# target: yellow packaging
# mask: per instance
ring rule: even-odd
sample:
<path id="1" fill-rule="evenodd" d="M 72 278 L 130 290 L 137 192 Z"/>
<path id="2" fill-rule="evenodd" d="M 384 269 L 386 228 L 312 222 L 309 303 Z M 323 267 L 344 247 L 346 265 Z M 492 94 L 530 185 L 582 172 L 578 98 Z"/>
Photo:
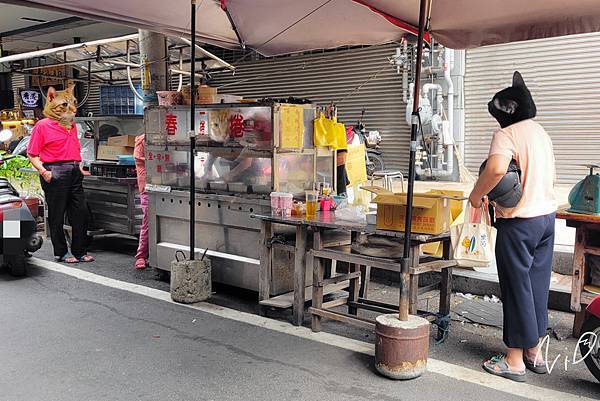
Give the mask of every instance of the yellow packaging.
<path id="1" fill-rule="evenodd" d="M 314 120 L 314 144 L 318 147 L 329 147 L 335 150 L 340 149 L 347 149 L 346 138 L 346 130 L 344 124 L 338 122 L 336 118 L 332 119 L 329 119 L 325 117 L 324 113 L 320 113 L 319 117 Z"/>
<path id="2" fill-rule="evenodd" d="M 98 147 L 96 159 L 101 160 L 118 160 L 118 155 L 132 155 L 134 149 L 133 147 L 117 146 L 103 145 L 99 145 Z"/>
<path id="3" fill-rule="evenodd" d="M 417 233 L 437 235 L 449 230 L 451 220 L 450 199 L 444 195 L 423 193 L 413 195 L 412 233 Z M 373 192 L 377 195 L 373 201 L 377 206 L 377 210 L 376 225 L 378 229 L 397 231 L 403 231 L 405 228 L 405 221 L 407 198 L 406 193 L 394 193 L 380 187 L 364 187 L 364 189 Z"/>

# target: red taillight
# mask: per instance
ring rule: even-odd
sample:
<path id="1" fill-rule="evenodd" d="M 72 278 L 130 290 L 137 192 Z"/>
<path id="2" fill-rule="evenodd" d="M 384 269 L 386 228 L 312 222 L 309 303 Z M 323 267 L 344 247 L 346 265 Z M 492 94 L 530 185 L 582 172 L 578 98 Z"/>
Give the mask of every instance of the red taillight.
<path id="1" fill-rule="evenodd" d="M 4 211 L 14 209 L 20 209 L 22 206 L 22 201 L 17 201 L 13 202 L 4 204 L 0 204 L 0 221 L 4 221 Z"/>

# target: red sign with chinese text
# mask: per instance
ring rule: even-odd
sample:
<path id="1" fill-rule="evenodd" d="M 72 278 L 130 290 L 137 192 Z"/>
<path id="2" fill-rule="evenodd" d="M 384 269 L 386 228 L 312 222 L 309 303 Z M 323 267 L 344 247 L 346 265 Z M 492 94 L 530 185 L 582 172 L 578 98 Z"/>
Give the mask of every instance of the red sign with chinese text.
<path id="1" fill-rule="evenodd" d="M 167 114 L 165 120 L 165 128 L 168 135 L 176 135 L 177 127 L 177 116 L 173 114 Z"/>

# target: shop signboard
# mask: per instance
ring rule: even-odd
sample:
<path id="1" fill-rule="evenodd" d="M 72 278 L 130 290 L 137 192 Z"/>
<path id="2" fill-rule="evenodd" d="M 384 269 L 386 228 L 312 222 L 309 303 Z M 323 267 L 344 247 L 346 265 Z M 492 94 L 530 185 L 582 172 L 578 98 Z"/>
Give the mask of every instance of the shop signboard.
<path id="1" fill-rule="evenodd" d="M 36 118 L 35 111 L 36 110 L 22 110 L 24 118 L 27 119 L 34 119 Z"/>
<path id="2" fill-rule="evenodd" d="M 66 66 L 56 66 L 52 67 L 47 67 L 41 68 L 36 72 L 40 75 L 32 75 L 32 86 L 37 87 L 37 86 L 42 87 L 57 85 L 60 85 L 64 83 L 65 79 L 67 79 L 67 71 Z"/>
<path id="3" fill-rule="evenodd" d="M 42 92 L 36 89 L 20 89 L 19 94 L 19 103 L 22 109 L 31 109 L 42 108 L 43 101 Z"/>

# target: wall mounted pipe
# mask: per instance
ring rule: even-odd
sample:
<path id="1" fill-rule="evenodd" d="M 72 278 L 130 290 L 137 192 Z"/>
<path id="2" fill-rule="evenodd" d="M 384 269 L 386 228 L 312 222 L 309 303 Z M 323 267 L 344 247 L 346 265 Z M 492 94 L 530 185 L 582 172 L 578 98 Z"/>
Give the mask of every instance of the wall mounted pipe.
<path id="1" fill-rule="evenodd" d="M 183 70 L 183 48 L 180 48 L 179 51 L 179 70 Z M 181 73 L 180 72 L 179 77 L 177 91 L 180 92 L 181 92 L 183 83 L 183 74 Z"/>
<path id="2" fill-rule="evenodd" d="M 443 89 L 441 85 L 439 84 L 425 83 L 427 84 L 423 85 L 422 92 L 425 96 L 429 96 L 432 90 L 436 90 L 436 94 L 437 110 L 438 114 L 443 108 Z"/>
<path id="3" fill-rule="evenodd" d="M 137 99 L 143 102 L 144 99 L 142 95 L 139 94 L 137 90 L 133 84 L 131 76 L 130 54 L 130 44 L 129 40 L 127 40 L 126 45 L 126 50 L 127 68 L 126 73 L 127 71 L 127 80 L 130 87 L 130 88 L 134 94 Z"/>
<path id="4" fill-rule="evenodd" d="M 454 64 L 454 50 L 446 48 L 444 50 L 444 63 L 443 67 L 444 71 L 444 80 L 447 86 L 447 117 L 449 129 L 450 131 L 448 136 L 454 140 L 453 130 L 454 128 L 454 85 L 450 74 Z M 447 149 L 446 168 L 441 175 L 442 177 L 451 176 L 454 172 L 454 143 L 449 144 L 444 142 L 444 145 Z"/>
<path id="5" fill-rule="evenodd" d="M 447 87 L 447 118 L 450 131 L 447 136 L 454 139 L 453 131 L 454 125 L 454 87 L 451 75 L 451 70 L 454 64 L 454 50 L 445 48 L 444 51 L 444 61 L 442 69 L 444 77 L 444 81 Z M 445 165 L 439 165 L 432 173 L 429 169 L 425 169 L 421 166 L 417 166 L 417 174 L 426 176 L 431 175 L 435 177 L 448 177 L 453 175 L 455 167 L 454 162 L 454 143 L 445 143 L 445 141 L 442 143 L 443 151 L 445 161 Z M 442 87 L 438 84 L 425 84 L 423 87 L 423 92 L 426 93 L 433 89 L 437 90 L 438 111 L 442 106 L 439 104 L 442 93 Z M 460 139 L 456 138 L 457 142 Z"/>

